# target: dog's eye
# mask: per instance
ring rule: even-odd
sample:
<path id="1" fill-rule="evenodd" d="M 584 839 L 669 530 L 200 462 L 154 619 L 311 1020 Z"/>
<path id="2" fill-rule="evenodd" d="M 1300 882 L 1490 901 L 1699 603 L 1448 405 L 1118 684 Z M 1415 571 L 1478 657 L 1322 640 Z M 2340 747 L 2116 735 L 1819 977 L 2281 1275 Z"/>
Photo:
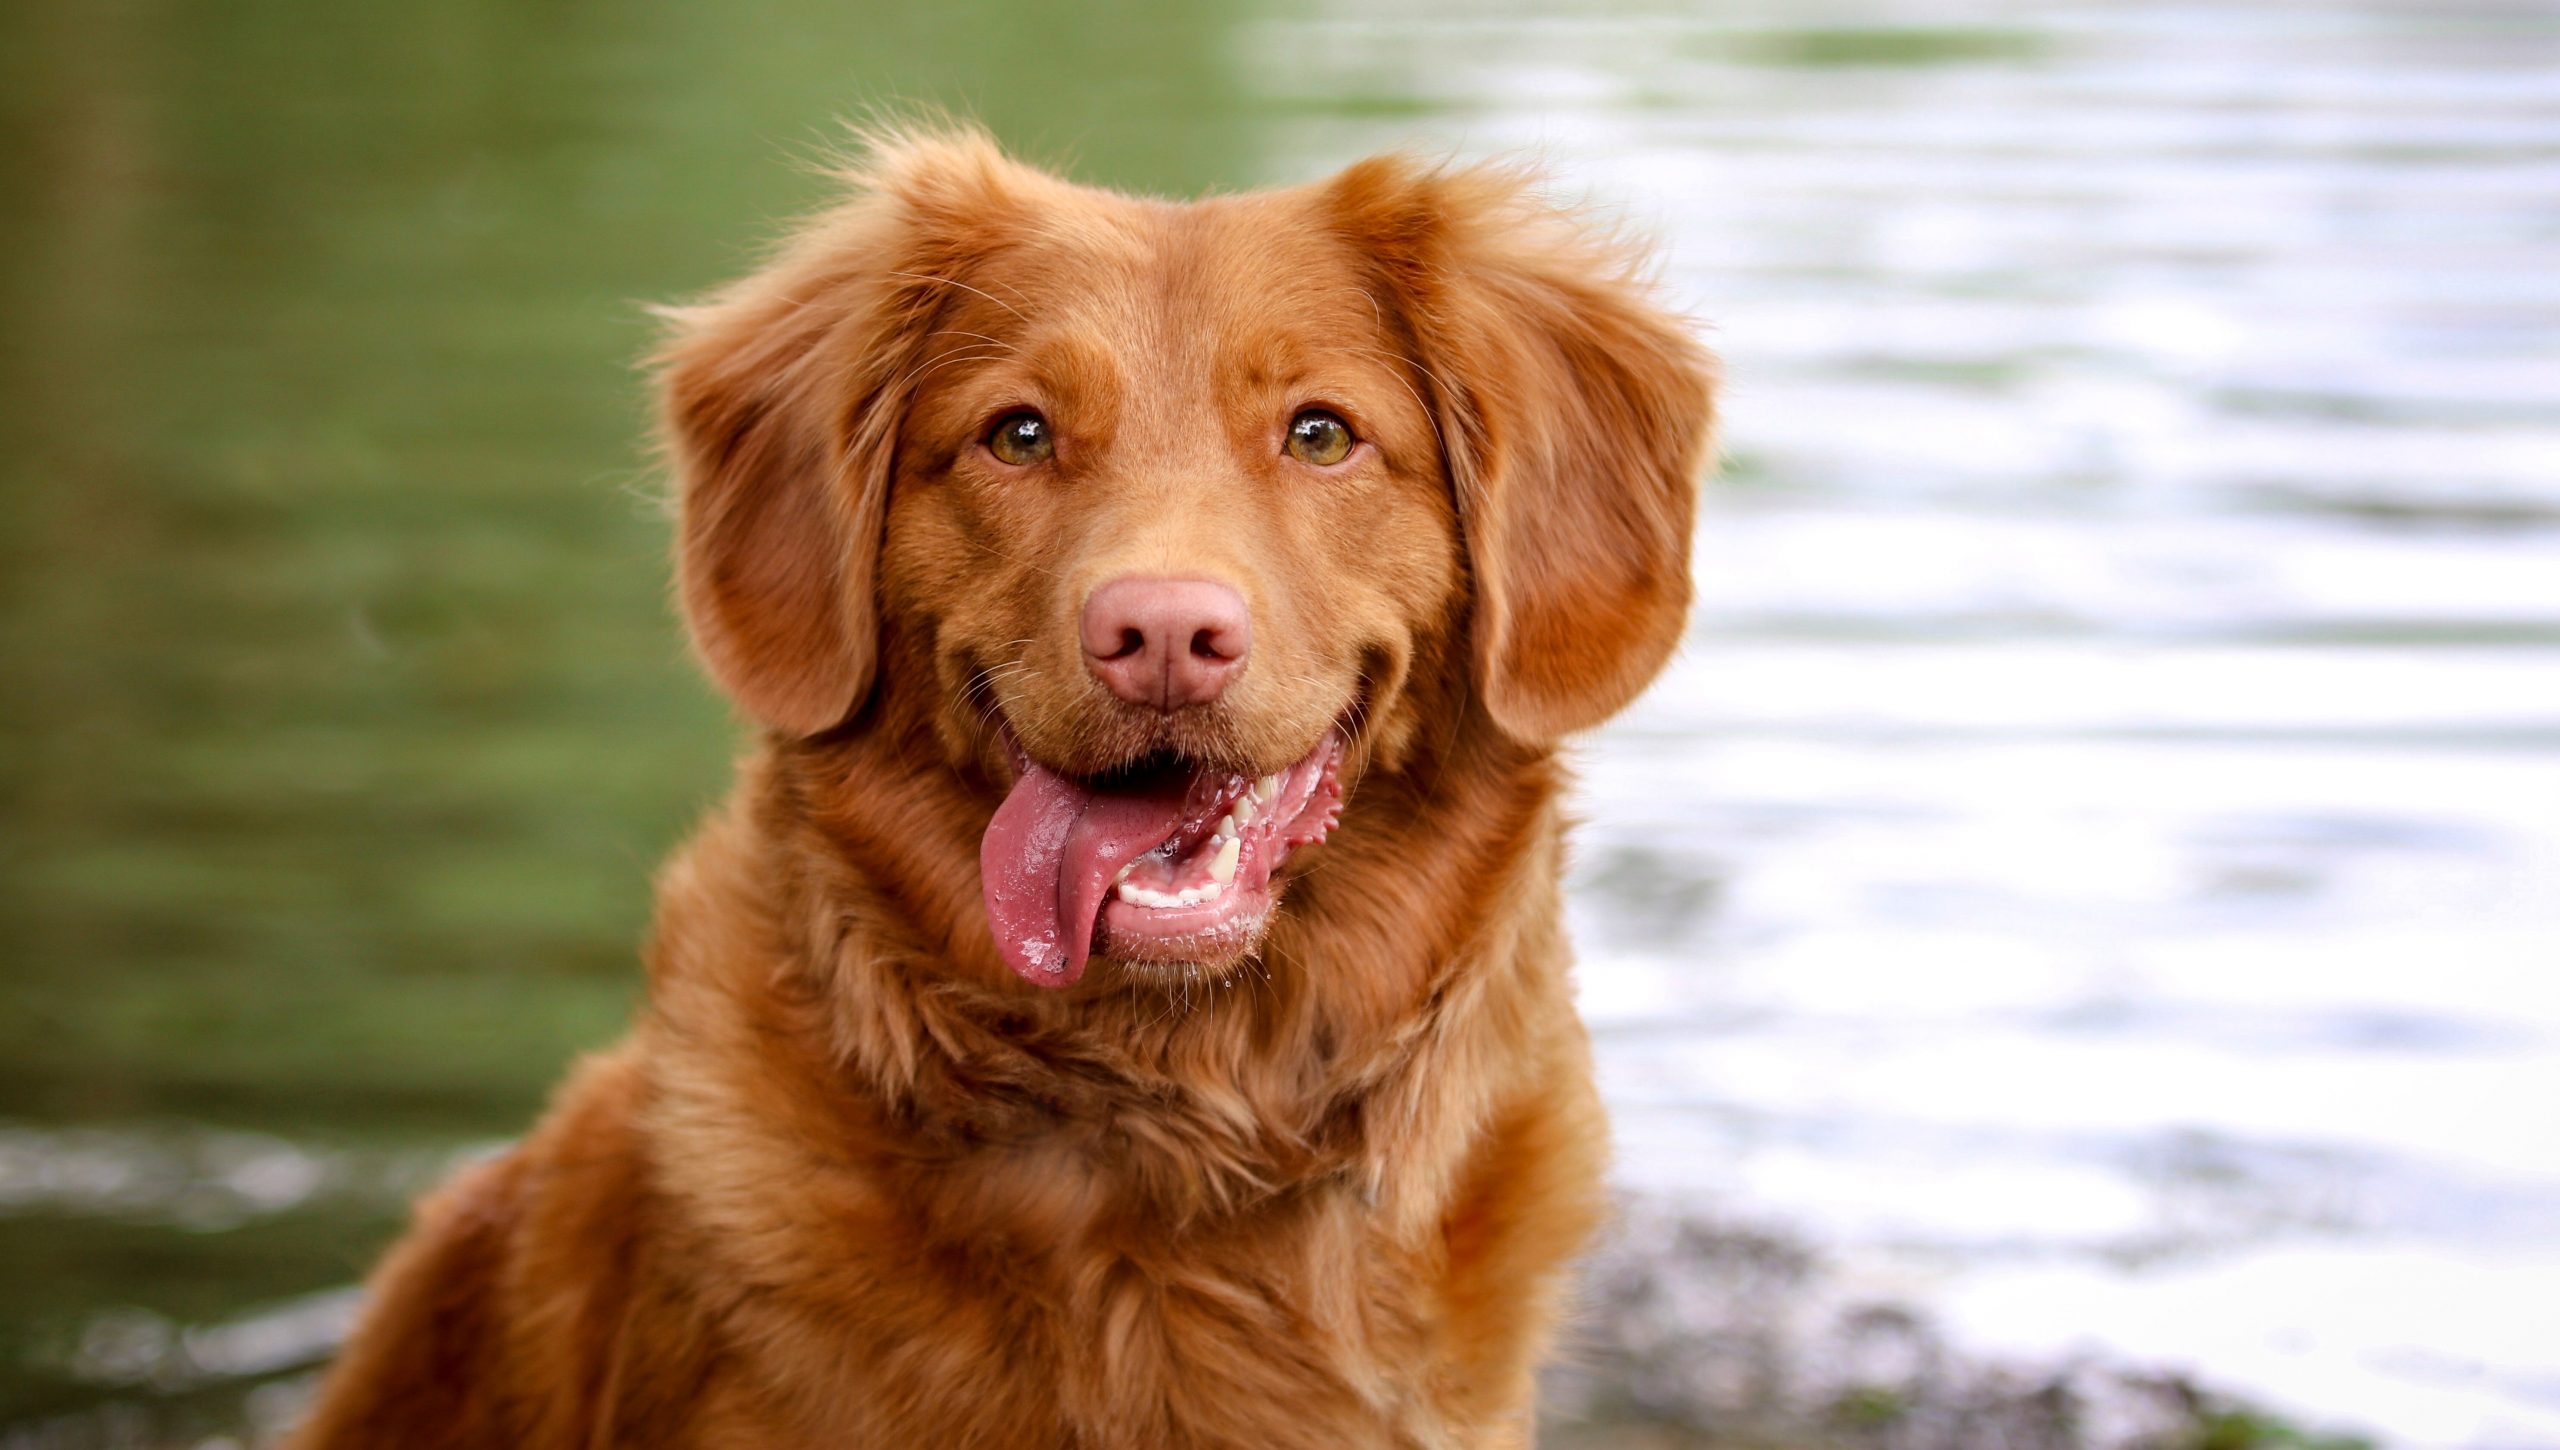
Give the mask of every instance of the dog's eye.
<path id="1" fill-rule="evenodd" d="M 1025 466 L 1047 461 L 1053 456 L 1054 447 L 1048 424 L 1038 413 L 1025 411 L 1008 415 L 997 423 L 986 439 L 986 446 L 999 460 L 1012 465 Z"/>
<path id="2" fill-rule="evenodd" d="M 1306 409 L 1297 414 L 1289 426 L 1286 445 L 1288 453 L 1299 461 L 1318 466 L 1327 466 L 1341 462 L 1350 452 L 1356 440 L 1347 424 L 1333 413 L 1319 409 Z"/>

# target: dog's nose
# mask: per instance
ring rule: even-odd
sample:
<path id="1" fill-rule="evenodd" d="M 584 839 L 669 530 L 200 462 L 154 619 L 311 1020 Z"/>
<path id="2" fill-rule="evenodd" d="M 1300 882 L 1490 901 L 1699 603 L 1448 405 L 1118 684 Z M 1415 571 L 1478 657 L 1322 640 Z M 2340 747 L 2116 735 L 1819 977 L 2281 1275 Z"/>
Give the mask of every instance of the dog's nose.
<path id="1" fill-rule="evenodd" d="M 1132 703 L 1168 710 L 1215 700 L 1241 671 L 1251 644 L 1250 617 L 1244 600 L 1234 588 L 1210 580 L 1122 577 L 1096 588 L 1084 604 L 1079 632 L 1088 669 L 1116 695 Z"/>

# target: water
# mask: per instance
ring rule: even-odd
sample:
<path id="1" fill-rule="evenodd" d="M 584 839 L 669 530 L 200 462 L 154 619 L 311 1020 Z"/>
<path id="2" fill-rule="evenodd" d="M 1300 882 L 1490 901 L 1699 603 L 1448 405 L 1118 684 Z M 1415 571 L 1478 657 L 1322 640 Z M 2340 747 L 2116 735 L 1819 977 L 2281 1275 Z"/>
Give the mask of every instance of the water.
<path id="1" fill-rule="evenodd" d="M 632 359 L 648 336 L 636 307 L 737 271 L 758 228 L 816 197 L 788 163 L 866 99 L 940 100 L 1095 179 L 1176 190 L 1298 178 L 1382 145 L 1525 148 L 1669 240 L 1666 286 L 1712 323 L 1730 370 L 1728 468 L 1701 535 L 1699 624 L 1664 686 L 1589 748 L 1574 922 L 1634 1210 L 1768 1234 L 1842 1313 L 1893 1305 L 1970 1360 L 2176 1367 L 2306 1419 L 2415 1445 L 2560 1446 L 2560 22 L 2526 4 L 1972 5 L 1926 0 L 1576 10 L 1399 3 L 1269 8 L 634 4 L 592 14 L 473 3 L 392 12 L 123 3 L 0 7 L 0 554 L 0 921 L 0 1422 L 19 1444 L 176 1444 L 274 1422 L 349 1312 L 344 1292 L 422 1181 L 522 1124 L 574 1049 L 611 1038 L 629 1003 L 648 869 L 725 779 L 730 728 L 676 653 Z"/>
<path id="2" fill-rule="evenodd" d="M 1640 11 L 1521 25 L 1476 13 L 1327 21 L 1331 45 L 1466 112 L 1470 144 L 1536 146 L 1671 238 L 1670 284 L 1719 326 L 1736 471 L 1703 530 L 1698 629 L 1665 685 L 1592 749 L 1576 923 L 1630 1183 L 1810 1240 L 1858 1298 L 1919 1304 L 1971 1353 L 2052 1358 L 2084 1353 L 2192 1370 L 2310 1418 L 2432 1444 L 2560 1445 L 2560 561 L 2560 16 L 2546 8 L 2001 6 L 1917 5 L 1719 10 L 1713 22 Z"/>

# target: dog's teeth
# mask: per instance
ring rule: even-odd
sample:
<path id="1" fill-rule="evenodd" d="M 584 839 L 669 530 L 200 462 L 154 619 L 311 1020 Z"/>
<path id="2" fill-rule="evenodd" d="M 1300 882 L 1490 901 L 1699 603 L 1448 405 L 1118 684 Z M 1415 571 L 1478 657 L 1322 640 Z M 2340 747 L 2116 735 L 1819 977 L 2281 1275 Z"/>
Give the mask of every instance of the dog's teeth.
<path id="1" fill-rule="evenodd" d="M 1197 905 L 1215 899 L 1223 893 L 1234 869 L 1233 858 L 1241 842 L 1228 842 L 1212 866 L 1213 876 L 1222 866 L 1227 875 L 1170 894 L 1128 882 L 1119 883 L 1114 892 L 1118 900 L 1137 906 L 1159 909 Z"/>
<path id="2" fill-rule="evenodd" d="M 1232 812 L 1221 818 L 1213 834 L 1215 839 L 1224 842 L 1232 842 L 1238 837 L 1239 821 L 1237 815 Z"/>
<path id="3" fill-rule="evenodd" d="M 1228 819 L 1239 827 L 1249 825 L 1257 816 L 1257 798 L 1249 794 L 1237 800 Z"/>
<path id="4" fill-rule="evenodd" d="M 1237 869 L 1241 843 L 1239 838 L 1229 835 L 1209 864 L 1209 874 L 1214 882 L 1221 886 L 1233 881 Z"/>
<path id="5" fill-rule="evenodd" d="M 1119 870 L 1114 878 L 1115 884 L 1124 883 L 1128 881 L 1134 869 L 1134 861 L 1123 865 Z"/>
<path id="6" fill-rule="evenodd" d="M 1266 802 L 1277 793 L 1279 786 L 1279 775 L 1275 773 L 1261 777 L 1254 784 L 1254 795 L 1259 799 Z"/>

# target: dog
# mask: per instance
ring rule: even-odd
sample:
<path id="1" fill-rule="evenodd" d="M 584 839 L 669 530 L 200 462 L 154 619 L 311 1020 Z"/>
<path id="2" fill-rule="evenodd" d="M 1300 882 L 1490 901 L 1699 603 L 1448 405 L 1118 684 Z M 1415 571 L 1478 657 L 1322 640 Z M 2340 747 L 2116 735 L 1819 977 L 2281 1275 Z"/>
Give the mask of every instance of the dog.
<path id="1" fill-rule="evenodd" d="M 877 135 L 845 170 L 847 192 L 745 280 L 668 316 L 657 375 L 676 503 L 676 593 L 696 654 L 759 731 L 734 793 L 659 876 L 646 1002 L 625 1042 L 578 1065 L 530 1136 L 432 1193 L 371 1281 L 365 1313 L 289 1444 L 304 1450 L 434 1447 L 1481 1447 L 1532 1443 L 1536 1373 L 1566 1304 L 1570 1266 L 1604 1214 L 1605 1133 L 1560 916 L 1565 738 L 1616 713 L 1654 677 L 1684 632 L 1696 493 L 1713 445 L 1713 359 L 1643 281 L 1643 251 L 1548 203 L 1520 170 L 1384 156 L 1298 188 L 1173 203 L 1087 188 L 1019 162 L 968 128 Z"/>

